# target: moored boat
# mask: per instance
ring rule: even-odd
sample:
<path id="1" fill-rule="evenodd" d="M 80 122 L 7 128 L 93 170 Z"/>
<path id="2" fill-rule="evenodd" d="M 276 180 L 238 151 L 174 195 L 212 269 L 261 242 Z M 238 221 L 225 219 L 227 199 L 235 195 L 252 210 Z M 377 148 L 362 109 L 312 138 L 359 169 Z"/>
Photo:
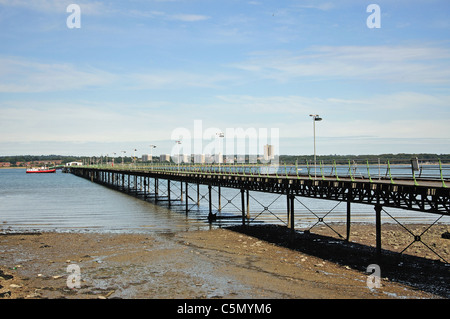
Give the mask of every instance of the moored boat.
<path id="1" fill-rule="evenodd" d="M 40 168 L 27 168 L 26 173 L 55 173 L 56 171 L 56 169 L 42 167 Z"/>

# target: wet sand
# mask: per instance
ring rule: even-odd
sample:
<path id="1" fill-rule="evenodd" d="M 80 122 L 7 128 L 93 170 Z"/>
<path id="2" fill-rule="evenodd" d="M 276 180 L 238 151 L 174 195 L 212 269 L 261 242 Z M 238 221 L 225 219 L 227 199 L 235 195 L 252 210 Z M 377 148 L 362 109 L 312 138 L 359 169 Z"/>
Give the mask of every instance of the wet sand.
<path id="1" fill-rule="evenodd" d="M 253 299 L 260 298 L 283 299 L 313 298 L 324 299 L 391 299 L 418 298 L 437 299 L 450 297 L 450 268 L 426 247 L 424 242 L 446 260 L 450 260 L 450 239 L 441 238 L 441 234 L 450 230 L 449 226 L 435 225 L 420 238 L 423 242 L 413 242 L 414 238 L 397 226 L 382 226 L 383 260 L 374 259 L 375 231 L 374 225 L 352 225 L 350 242 L 340 239 L 336 233 L 345 234 L 345 225 L 332 225 L 333 230 L 326 226 L 314 228 L 311 234 L 298 232 L 293 239 L 285 227 L 268 226 L 236 227 L 229 229 L 160 234 L 41 233 L 0 234 L 0 299 L 108 299 L 112 298 L 135 299 L 204 299 L 208 298 Z M 379 263 L 381 271 L 381 287 L 369 289 L 367 285 L 367 265 Z M 80 288 L 68 288 L 67 278 L 72 274 L 66 271 L 70 264 L 78 264 L 80 271 Z M 428 226 L 415 225 L 408 227 L 419 234 Z M 411 246 L 401 255 L 389 251 L 401 251 L 412 242 Z"/>

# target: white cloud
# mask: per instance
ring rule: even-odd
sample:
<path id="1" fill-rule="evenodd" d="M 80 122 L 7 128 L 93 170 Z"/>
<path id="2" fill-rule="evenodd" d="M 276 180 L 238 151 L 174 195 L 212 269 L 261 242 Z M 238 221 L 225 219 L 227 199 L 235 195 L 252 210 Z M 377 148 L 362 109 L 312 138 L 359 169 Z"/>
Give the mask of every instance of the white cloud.
<path id="1" fill-rule="evenodd" d="M 177 20 L 185 22 L 194 22 L 206 20 L 210 19 L 210 17 L 204 15 L 192 14 L 176 14 L 168 16 L 170 19 Z"/>
<path id="2" fill-rule="evenodd" d="M 398 93 L 371 96 L 364 99 L 321 98 L 298 96 L 280 96 L 260 97 L 245 95 L 218 96 L 222 103 L 218 104 L 216 108 L 225 108 L 230 112 L 234 112 L 247 121 L 254 120 L 260 123 L 264 121 L 271 126 L 279 127 L 282 137 L 308 136 L 312 135 L 310 114 L 313 113 L 322 115 L 323 119 L 318 126 L 322 137 L 350 137 L 369 136 L 375 138 L 448 138 L 450 133 L 448 104 L 450 106 L 450 95 L 439 96 L 409 92 L 396 92 Z"/>
<path id="3" fill-rule="evenodd" d="M 108 72 L 89 67 L 86 67 L 82 70 L 70 64 L 56 63 L 41 63 L 15 57 L 0 57 L 0 92 L 6 93 L 33 92 L 67 91 L 90 87 L 101 86 L 112 83 L 116 79 L 116 76 Z"/>
<path id="4" fill-rule="evenodd" d="M 305 114 L 307 115 L 314 110 L 325 112 L 331 112 L 337 110 L 343 113 L 349 112 L 355 118 L 359 114 L 376 113 L 381 113 L 380 119 L 386 117 L 379 111 L 386 112 L 395 116 L 400 114 L 404 117 L 408 117 L 408 112 L 416 116 L 418 112 L 425 112 L 430 117 L 434 116 L 429 111 L 442 110 L 449 117 L 448 106 L 450 103 L 450 95 L 433 95 L 406 91 L 389 94 L 374 95 L 359 99 L 326 97 L 311 97 L 288 95 L 290 96 L 262 96 L 240 95 L 228 95 L 218 96 L 217 98 L 225 103 L 230 107 L 235 106 L 246 112 L 260 114 L 265 113 L 269 114 L 274 113 L 281 113 L 295 115 Z"/>
<path id="5" fill-rule="evenodd" d="M 66 14 L 66 10 L 67 6 L 73 3 L 78 4 L 81 8 L 82 14 L 99 14 L 106 11 L 106 9 L 102 2 L 97 1 L 75 0 L 31 0 L 33 1 L 25 0 L 0 0 L 0 5 L 7 6 L 24 8 L 35 11 L 50 13 L 61 13 Z"/>
<path id="6" fill-rule="evenodd" d="M 309 9 L 316 9 L 324 11 L 327 11 L 332 9 L 336 6 L 332 3 L 330 2 L 325 2 L 325 3 L 306 5 L 297 5 L 297 7 Z"/>
<path id="7" fill-rule="evenodd" d="M 192 88 L 219 88 L 234 79 L 234 77 L 223 74 L 206 74 L 177 71 L 164 71 L 160 70 L 149 73 L 141 73 L 127 74 L 125 77 L 128 83 L 127 88 L 132 90 L 139 89 L 137 90 L 154 89 L 169 89 Z"/>
<path id="8" fill-rule="evenodd" d="M 129 13 L 130 15 L 138 17 L 152 18 L 156 19 L 157 18 L 169 20 L 175 20 L 185 22 L 195 22 L 202 21 L 210 19 L 210 17 L 205 15 L 197 14 L 188 14 L 182 13 L 174 14 L 170 14 L 163 11 L 159 11 L 151 10 L 153 11 L 139 10 L 130 10 Z"/>
<path id="9" fill-rule="evenodd" d="M 67 142 L 71 141 L 82 142 L 94 141 L 101 142 L 142 141 L 151 138 L 167 138 L 166 130 L 161 129 L 167 122 L 165 112 L 158 112 L 158 108 L 163 107 L 165 102 L 148 102 L 132 107 L 124 103 L 96 103 L 79 101 L 51 102 L 35 102 L 31 100 L 25 101 L 10 101 L 0 103 L 1 114 L 0 121 L 0 142 L 31 142 L 48 141 Z"/>
<path id="10" fill-rule="evenodd" d="M 312 123 L 309 114 L 313 111 L 321 115 L 324 119 L 315 126 L 321 154 L 336 153 L 346 150 L 350 153 L 362 152 L 356 145 L 365 147 L 365 153 L 373 147 L 372 153 L 378 153 L 387 148 L 392 149 L 391 143 L 396 143 L 399 152 L 403 149 L 401 143 L 408 143 L 419 152 L 435 142 L 434 150 L 449 143 L 450 130 L 447 107 L 450 102 L 450 96 L 435 96 L 405 92 L 375 96 L 366 99 L 316 98 L 300 96 L 279 96 L 223 95 L 214 100 L 203 103 L 180 104 L 172 101 L 154 101 L 135 103 L 116 102 L 66 101 L 62 102 L 52 101 L 35 102 L 32 99 L 0 102 L 0 144 L 57 142 L 65 145 L 72 142 L 83 143 L 95 142 L 104 144 L 104 152 L 110 152 L 115 149 L 107 150 L 108 143 L 137 143 L 152 144 L 148 141 L 167 140 L 166 144 L 158 146 L 160 151 L 164 145 L 173 146 L 170 141 L 171 133 L 175 128 L 182 127 L 192 130 L 194 120 L 199 119 L 203 120 L 203 128 L 216 127 L 222 130 L 229 128 L 279 128 L 281 142 L 286 140 L 286 148 L 280 150 L 285 153 L 310 153 L 309 145 L 312 138 Z M 411 114 L 410 118 L 403 114 Z"/>
<path id="11" fill-rule="evenodd" d="M 232 67 L 255 73 L 264 78 L 269 78 L 281 81 L 288 81 L 294 78 L 313 78 L 326 79 L 349 78 L 396 81 L 410 83 L 448 83 L 450 79 L 450 68 L 448 67 L 450 58 L 450 49 L 434 47 L 386 46 L 318 46 L 295 54 L 291 52 L 257 52 L 252 54 L 248 60 L 230 65 Z"/>
<path id="12" fill-rule="evenodd" d="M 224 74 L 208 74 L 182 71 L 162 70 L 151 70 L 140 73 L 113 73 L 88 66 L 82 66 L 66 63 L 48 63 L 36 62 L 17 57 L 0 57 L 0 93 L 27 93 L 68 91 L 93 88 L 97 87 L 113 89 L 119 87 L 125 90 L 174 89 L 194 87 L 201 88 L 219 88 L 237 78 L 236 77 Z"/>

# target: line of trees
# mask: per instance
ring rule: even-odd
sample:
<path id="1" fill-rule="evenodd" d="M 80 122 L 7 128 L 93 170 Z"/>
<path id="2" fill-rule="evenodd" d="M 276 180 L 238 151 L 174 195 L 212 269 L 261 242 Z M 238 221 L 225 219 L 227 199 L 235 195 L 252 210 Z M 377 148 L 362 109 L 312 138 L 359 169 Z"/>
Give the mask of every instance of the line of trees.
<path id="1" fill-rule="evenodd" d="M 92 157 L 82 156 L 74 156 L 52 155 L 16 155 L 14 156 L 0 156 L 0 162 L 9 162 L 13 166 L 17 166 L 17 163 L 38 162 L 46 161 L 48 162 L 57 161 L 61 160 L 63 165 L 64 164 L 69 162 L 73 162 L 77 161 L 87 163 L 100 163 L 101 159 L 104 164 L 106 160 L 106 156 L 101 157 L 101 156 Z M 132 157 L 124 157 L 124 163 L 132 163 Z M 121 163 L 123 158 L 117 158 L 116 156 L 115 161 L 117 163 Z M 111 161 L 111 157 L 108 157 L 108 161 Z"/>
<path id="2" fill-rule="evenodd" d="M 70 156 L 48 155 L 20 155 L 16 156 L 1 156 L 0 158 L 0 162 L 9 162 L 13 165 L 14 165 L 18 162 L 27 162 L 48 161 L 52 161 L 61 160 L 64 162 L 69 162 L 78 160 L 82 157 Z"/>

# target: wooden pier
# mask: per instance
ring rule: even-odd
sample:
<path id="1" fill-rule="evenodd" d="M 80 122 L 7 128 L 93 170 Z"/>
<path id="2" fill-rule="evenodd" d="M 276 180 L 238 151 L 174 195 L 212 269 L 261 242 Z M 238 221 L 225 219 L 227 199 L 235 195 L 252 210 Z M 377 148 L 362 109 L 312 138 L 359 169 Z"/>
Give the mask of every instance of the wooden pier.
<path id="1" fill-rule="evenodd" d="M 309 174 L 299 175 L 298 170 L 293 173 L 287 170 L 274 173 L 262 173 L 262 170 L 231 169 L 212 167 L 187 166 L 182 168 L 178 166 L 134 167 L 67 167 L 68 172 L 114 189 L 156 202 L 166 202 L 170 207 L 175 201 L 184 203 L 186 215 L 190 210 L 190 205 L 200 205 L 199 185 L 206 185 L 208 189 L 209 222 L 213 222 L 222 217 L 212 207 L 212 187 L 216 188 L 219 195 L 219 212 L 221 207 L 220 200 L 221 188 L 230 188 L 240 190 L 240 218 L 243 225 L 248 224 L 250 219 L 249 202 L 249 192 L 260 192 L 278 194 L 286 196 L 287 227 L 294 231 L 296 197 L 304 197 L 342 202 L 346 202 L 347 228 L 346 240 L 350 240 L 351 216 L 351 203 L 358 203 L 374 206 L 376 238 L 376 255 L 381 256 L 381 214 L 385 207 L 415 211 L 427 214 L 434 214 L 438 217 L 450 216 L 450 189 L 446 186 L 442 171 L 438 178 L 430 179 L 403 178 L 393 179 L 391 175 L 386 178 L 373 179 L 369 175 L 358 179 L 351 175 L 340 177 L 336 174 L 332 176 L 321 176 L 315 179 Z M 176 183 L 180 191 L 179 196 L 174 197 L 171 188 Z M 192 185 L 197 188 L 196 196 L 188 193 Z M 414 241 L 421 241 L 420 236 L 415 236 Z M 164 190 L 161 186 L 163 180 L 165 185 Z"/>

